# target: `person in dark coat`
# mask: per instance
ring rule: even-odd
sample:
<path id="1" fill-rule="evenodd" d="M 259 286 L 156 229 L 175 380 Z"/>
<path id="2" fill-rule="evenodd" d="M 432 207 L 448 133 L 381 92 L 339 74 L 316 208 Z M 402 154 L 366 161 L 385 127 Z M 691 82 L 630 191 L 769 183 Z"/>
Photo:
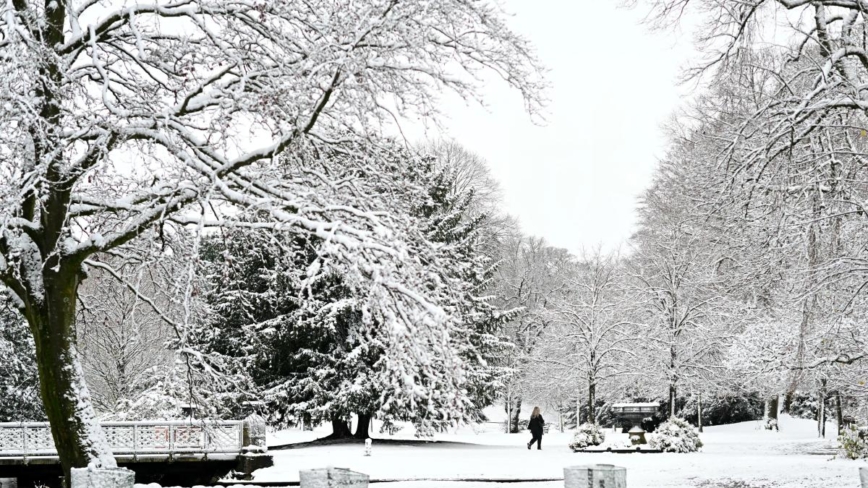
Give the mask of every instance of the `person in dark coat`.
<path id="1" fill-rule="evenodd" d="M 538 450 L 541 450 L 541 444 L 545 422 L 540 412 L 540 408 L 536 406 L 533 411 L 529 422 L 528 427 L 532 434 L 532 440 L 526 445 L 529 450 L 533 444 L 537 443 Z"/>

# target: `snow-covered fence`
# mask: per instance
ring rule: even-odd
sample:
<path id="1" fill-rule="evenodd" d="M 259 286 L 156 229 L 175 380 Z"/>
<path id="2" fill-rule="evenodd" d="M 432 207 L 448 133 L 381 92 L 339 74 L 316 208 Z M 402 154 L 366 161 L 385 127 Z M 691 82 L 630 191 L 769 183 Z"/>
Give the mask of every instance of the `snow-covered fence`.
<path id="1" fill-rule="evenodd" d="M 244 421 L 144 421 L 142 422 L 105 422 L 101 424 L 114 455 L 161 455 L 188 454 L 240 454 L 244 445 Z M 57 455 L 50 428 L 49 423 L 0 423 L 0 457 L 33 457 Z"/>

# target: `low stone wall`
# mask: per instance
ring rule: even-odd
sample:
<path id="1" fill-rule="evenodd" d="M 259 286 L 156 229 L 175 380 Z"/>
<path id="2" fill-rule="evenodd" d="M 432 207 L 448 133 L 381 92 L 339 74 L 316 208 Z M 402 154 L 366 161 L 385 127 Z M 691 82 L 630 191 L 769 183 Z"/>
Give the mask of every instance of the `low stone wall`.
<path id="1" fill-rule="evenodd" d="M 578 466 L 564 468 L 564 484 L 565 488 L 626 488 L 626 468 L 603 464 L 598 465 Z"/>
<path id="2" fill-rule="evenodd" d="M 365 474 L 354 472 L 347 469 L 337 468 L 328 468 L 324 469 L 300 470 L 300 488 L 367 488 L 369 484 L 369 476 Z"/>
<path id="3" fill-rule="evenodd" d="M 71 476 L 70 484 L 71 488 L 133 488 L 135 481 L 135 473 L 129 469 L 123 468 L 107 469 L 85 468 L 73 468 L 71 471 Z"/>

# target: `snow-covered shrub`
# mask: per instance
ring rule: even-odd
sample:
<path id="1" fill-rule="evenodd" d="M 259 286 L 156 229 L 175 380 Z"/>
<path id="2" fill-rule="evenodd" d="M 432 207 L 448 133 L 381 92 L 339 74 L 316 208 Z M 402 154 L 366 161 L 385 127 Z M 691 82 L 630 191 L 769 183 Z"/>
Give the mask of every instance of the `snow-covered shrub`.
<path id="1" fill-rule="evenodd" d="M 809 392 L 796 391 L 792 396 L 791 400 L 787 409 L 787 413 L 796 418 L 810 419 L 815 420 L 817 417 L 819 402 L 817 395 L 815 393 Z"/>
<path id="2" fill-rule="evenodd" d="M 703 445 L 697 433 L 691 425 L 683 419 L 676 418 L 672 418 L 660 425 L 655 433 L 650 435 L 649 446 L 654 449 L 658 449 L 667 452 L 674 452 L 685 453 L 698 451 Z"/>
<path id="3" fill-rule="evenodd" d="M 590 446 L 597 446 L 603 443 L 605 439 L 605 435 L 602 428 L 596 424 L 584 423 L 579 428 L 575 434 L 572 441 L 569 445 L 569 448 L 575 452 L 586 448 Z"/>
<path id="4" fill-rule="evenodd" d="M 778 423 L 777 419 L 771 418 L 767 418 L 764 427 L 767 430 L 773 430 L 778 431 Z"/>
<path id="5" fill-rule="evenodd" d="M 844 429 L 842 434 L 838 438 L 840 453 L 840 457 L 845 457 L 852 460 L 860 459 L 868 457 L 868 443 L 865 438 L 864 434 L 854 427 L 851 426 Z"/>

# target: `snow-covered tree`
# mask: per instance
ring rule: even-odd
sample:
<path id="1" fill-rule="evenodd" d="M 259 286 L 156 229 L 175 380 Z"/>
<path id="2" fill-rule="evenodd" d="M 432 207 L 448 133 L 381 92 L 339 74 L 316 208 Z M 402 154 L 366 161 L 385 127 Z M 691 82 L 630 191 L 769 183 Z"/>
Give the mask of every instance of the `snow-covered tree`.
<path id="1" fill-rule="evenodd" d="M 0 422 L 41 421 L 45 418 L 39 395 L 39 382 L 35 359 L 35 347 L 27 327 L 27 323 L 13 305 L 9 297 L 1 296 L 2 309 L 0 307 L 0 355 L 3 359 L 0 363 Z"/>
<path id="2" fill-rule="evenodd" d="M 564 288 L 563 282 L 575 259 L 568 251 L 548 245 L 544 239 L 515 234 L 500 242 L 500 260 L 494 280 L 498 307 L 512 314 L 505 327 L 506 335 L 515 348 L 500 358 L 499 365 L 511 369 L 511 376 L 502 393 L 508 418 L 507 431 L 514 433 L 519 432 L 519 417 L 528 379 L 527 372 L 535 367 L 530 358 L 544 331 L 551 323 L 551 316 L 546 313 L 548 303 Z"/>
<path id="3" fill-rule="evenodd" d="M 703 175 L 708 173 L 705 167 L 695 163 L 694 159 L 702 159 L 704 147 L 688 144 L 677 145 L 662 163 L 651 186 L 641 198 L 640 228 L 631 241 L 635 249 L 628 262 L 637 291 L 637 302 L 643 310 L 635 318 L 648 326 L 644 334 L 649 345 L 645 358 L 651 363 L 644 371 L 660 375 L 668 390 L 669 415 L 675 417 L 679 386 L 714 374 L 728 338 L 749 307 L 731 292 L 735 288 L 737 273 L 730 270 L 742 268 L 742 257 L 731 253 L 720 237 L 725 231 L 715 206 L 708 205 L 717 199 L 706 191 L 715 188 L 712 181 L 703 181 Z"/>
<path id="4" fill-rule="evenodd" d="M 798 346 L 796 356 L 797 368 L 814 368 L 827 363 L 851 363 L 864 356 L 845 341 L 841 350 L 828 350 L 823 357 L 814 357 L 815 348 L 805 341 L 817 328 L 826 329 L 836 321 L 826 315 L 837 309 L 833 296 L 859 290 L 866 281 L 862 270 L 865 257 L 859 246 L 851 246 L 865 234 L 865 128 L 868 124 L 864 114 L 868 94 L 861 88 L 868 79 L 868 59 L 864 38 L 867 26 L 862 1 L 819 0 L 815 1 L 753 0 L 734 6 L 722 0 L 652 0 L 652 15 L 661 26 L 679 21 L 681 9 L 697 7 L 707 21 L 698 31 L 701 49 L 708 57 L 693 74 L 710 76 L 715 82 L 738 87 L 739 111 L 729 111 L 727 123 L 717 135 L 720 150 L 715 154 L 717 172 L 728 179 L 727 191 L 734 193 L 748 218 L 766 214 L 761 220 L 780 234 L 769 236 L 775 247 L 790 246 L 791 257 L 786 272 L 801 311 Z M 752 40 L 772 31 L 779 42 L 758 46 Z M 796 385 L 802 376 L 793 372 L 790 382 Z M 719 112 L 714 118 L 724 120 Z"/>
<path id="5" fill-rule="evenodd" d="M 228 230 L 208 237 L 203 247 L 205 280 L 211 284 L 206 298 L 215 315 L 213 349 L 244 361 L 268 406 L 269 418 L 273 424 L 332 421 L 335 437 L 350 435 L 345 422 L 353 412 L 359 417 L 355 437 L 367 438 L 370 419 L 376 414 L 389 426 L 397 420 L 414 421 L 420 434 L 459 421 L 475 420 L 485 406 L 492 402 L 505 371 L 494 362 L 507 345 L 496 335 L 508 315 L 497 312 L 486 295 L 493 264 L 483 250 L 486 214 L 468 211 L 475 202 L 473 188 L 456 186 L 456 169 L 432 156 L 420 162 L 411 153 L 397 149 L 389 167 L 371 166 L 377 175 L 393 175 L 388 179 L 358 172 L 353 179 L 357 188 L 375 186 L 368 194 L 384 198 L 383 208 L 411 216 L 424 240 L 437 244 L 437 249 L 424 264 L 432 275 L 450 285 L 441 305 L 457 319 L 456 332 L 450 342 L 463 359 L 467 375 L 462 387 L 473 408 L 435 401 L 414 406 L 396 396 L 387 366 L 387 344 L 381 322 L 372 327 L 364 321 L 364 291 L 346 277 L 340 266 L 314 280 L 308 280 L 307 271 L 317 260 L 323 242 L 318 239 L 301 239 L 285 232 L 263 231 L 253 233 Z M 328 172 L 337 175 L 346 166 L 338 154 Z M 422 384 L 417 389 L 440 389 L 436 383 Z M 425 394 L 434 400 L 436 390 Z"/>
<path id="6" fill-rule="evenodd" d="M 622 262 L 617 255 L 607 255 L 598 250 L 582 255 L 565 280 L 563 291 L 554 295 L 546 312 L 551 316 L 552 324 L 545 330 L 540 344 L 535 351 L 536 361 L 544 370 L 543 375 L 558 378 L 562 389 L 566 383 L 576 385 L 580 391 L 577 397 L 586 399 L 588 423 L 597 423 L 596 408 L 598 397 L 605 395 L 600 390 L 614 378 L 631 372 L 628 365 L 634 361 L 639 334 L 630 314 L 635 302 Z"/>
<path id="7" fill-rule="evenodd" d="M 320 276 L 315 282 L 305 283 L 305 271 L 316 260 L 321 242 L 316 239 L 304 239 L 290 233 L 267 229 L 253 230 L 228 229 L 208 237 L 203 244 L 201 273 L 207 289 L 204 299 L 210 307 L 209 324 L 213 332 L 204 348 L 209 351 L 235 359 L 239 370 L 248 375 L 255 386 L 248 400 L 265 400 L 266 417 L 270 424 L 281 428 L 293 424 L 332 421 L 335 436 L 350 435 L 346 420 L 355 408 L 367 407 L 372 402 L 369 382 L 364 381 L 370 374 L 375 359 L 383 354 L 382 347 L 365 341 L 360 315 L 363 295 L 356 294 L 336 273 Z M 235 401 L 235 414 L 242 402 Z"/>
<path id="8" fill-rule="evenodd" d="M 77 331 L 84 375 L 90 389 L 94 405 L 101 416 L 126 413 L 117 409 L 125 402 L 131 400 L 141 393 L 134 388 L 155 368 L 165 369 L 172 359 L 168 344 L 173 335 L 172 327 L 141 297 L 146 295 L 162 312 L 178 314 L 180 293 L 176 290 L 175 303 L 168 298 L 178 276 L 173 276 L 173 265 L 180 264 L 176 260 L 138 264 L 111 262 L 112 267 L 125 275 L 121 280 L 98 268 L 93 268 L 80 289 L 77 323 Z"/>
<path id="9" fill-rule="evenodd" d="M 449 89 L 470 100 L 478 96 L 474 75 L 492 70 L 522 94 L 532 114 L 540 106 L 539 68 L 526 41 L 506 27 L 500 9 L 488 2 L 441 1 L 307 2 L 158 1 L 144 4 L 84 0 L 12 1 L 0 5 L 0 170 L 0 276 L 30 326 L 36 346 L 43 401 L 63 468 L 115 465 L 96 420 L 77 354 L 75 324 L 77 297 L 88 261 L 103 252 L 134 247 L 173 224 L 203 227 L 248 225 L 239 218 L 245 208 L 269 214 L 270 225 L 318 236 L 326 242 L 321 259 L 345 262 L 350 273 L 369 284 L 367 319 L 383 320 L 390 338 L 388 356 L 396 381 L 394 387 L 413 398 L 416 380 L 434 358 L 452 366 L 454 374 L 441 378 L 444 395 L 457 394 L 463 369 L 456 354 L 439 346 L 452 330 L 452 318 L 438 306 L 418 261 L 430 251 L 411 247 L 400 238 L 401 220 L 365 205 L 367 196 L 353 193 L 350 182 L 333 181 L 311 169 L 305 179 L 286 179 L 287 167 L 309 167 L 319 151 L 341 139 L 362 137 L 347 130 L 376 130 L 398 115 L 435 115 L 439 92 Z"/>

